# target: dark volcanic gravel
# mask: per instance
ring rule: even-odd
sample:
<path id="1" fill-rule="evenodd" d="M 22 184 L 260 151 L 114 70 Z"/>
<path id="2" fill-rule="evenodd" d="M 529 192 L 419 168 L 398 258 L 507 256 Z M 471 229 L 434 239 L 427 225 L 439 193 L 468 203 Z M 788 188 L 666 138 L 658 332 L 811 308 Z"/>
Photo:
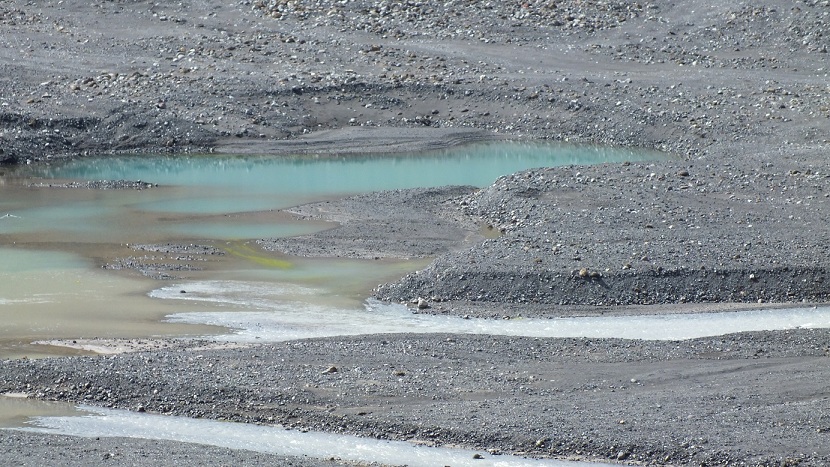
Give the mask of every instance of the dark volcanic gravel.
<path id="1" fill-rule="evenodd" d="M 458 209 L 499 229 L 504 235 L 440 257 L 425 270 L 405 276 L 398 283 L 379 287 L 374 293 L 380 298 L 405 301 L 419 296 L 441 301 L 454 301 L 597 306 L 721 302 L 790 302 L 830 300 L 830 262 L 830 191 L 830 173 L 806 164 L 799 171 L 788 164 L 765 164 L 754 169 L 727 164 L 720 169 L 684 162 L 532 170 L 499 179 L 495 184 L 460 201 Z"/>

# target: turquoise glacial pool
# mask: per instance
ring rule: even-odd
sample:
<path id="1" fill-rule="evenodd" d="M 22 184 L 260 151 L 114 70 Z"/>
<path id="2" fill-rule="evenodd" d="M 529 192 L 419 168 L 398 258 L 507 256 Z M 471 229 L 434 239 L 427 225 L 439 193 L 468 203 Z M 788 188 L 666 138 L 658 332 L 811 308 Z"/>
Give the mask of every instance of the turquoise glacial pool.
<path id="1" fill-rule="evenodd" d="M 288 267 L 268 267 L 255 259 L 273 254 L 256 249 L 254 239 L 305 234 L 334 226 L 327 223 L 300 221 L 277 210 L 299 204 L 379 190 L 450 185 L 488 186 L 500 176 L 535 167 L 658 159 L 667 157 L 658 153 L 618 149 L 510 142 L 473 145 L 428 153 L 358 157 L 295 157 L 210 155 L 194 156 L 143 156 L 88 158 L 0 170 L 0 353 L 0 357 L 48 354 L 56 350 L 31 345 L 32 341 L 100 337 L 135 337 L 214 334 L 225 330 L 209 323 L 171 322 L 168 316 L 194 316 L 186 313 L 249 311 L 262 308 L 262 298 L 254 294 L 229 303 L 222 300 L 191 302 L 152 297 L 161 284 L 134 273 L 101 269 L 115 259 L 138 256 L 149 262 L 155 261 L 153 252 L 132 250 L 133 244 L 196 243 L 246 254 L 205 259 L 203 271 L 181 272 L 184 281 L 223 281 L 234 284 L 274 284 L 264 307 L 273 315 L 282 309 L 296 319 L 299 310 L 314 310 L 315 318 L 349 313 L 366 314 L 362 301 L 370 287 L 425 265 L 424 261 L 305 260 L 300 258 L 280 258 Z M 93 180 L 140 180 L 157 185 L 145 190 L 112 190 L 48 187 L 68 182 Z M 295 297 L 297 286 L 312 291 Z"/>

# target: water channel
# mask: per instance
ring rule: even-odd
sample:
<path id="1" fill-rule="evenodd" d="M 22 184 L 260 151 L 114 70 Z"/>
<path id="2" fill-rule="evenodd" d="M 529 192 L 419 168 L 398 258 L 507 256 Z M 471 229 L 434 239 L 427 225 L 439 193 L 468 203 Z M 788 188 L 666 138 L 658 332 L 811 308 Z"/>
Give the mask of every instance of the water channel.
<path id="1" fill-rule="evenodd" d="M 472 463 L 478 467 L 603 467 L 611 464 L 524 458 L 510 455 L 492 455 L 487 452 L 457 448 L 431 447 L 408 442 L 382 440 L 345 435 L 285 429 L 279 426 L 265 426 L 180 417 L 146 414 L 88 406 L 73 406 L 66 404 L 0 396 L 0 412 L 14 413 L 18 419 L 28 421 L 23 425 L 16 425 L 0 420 L 0 429 L 12 429 L 42 433 L 68 434 L 86 437 L 119 437 L 174 441 L 298 457 L 337 458 L 345 461 L 362 462 L 372 461 L 384 465 L 405 465 L 411 467 L 431 467 L 443 465 L 463 466 Z"/>
<path id="2" fill-rule="evenodd" d="M 494 321 L 413 314 L 404 307 L 365 300 L 371 286 L 424 266 L 427 260 L 396 261 L 326 260 L 286 257 L 258 250 L 254 239 L 295 235 L 332 227 L 327 224 L 298 221 L 277 211 L 298 204 L 376 190 L 449 185 L 487 186 L 499 176 L 534 167 L 650 159 L 664 156 L 623 150 L 513 143 L 463 147 L 431 154 L 376 157 L 315 158 L 196 156 L 181 157 L 145 156 L 77 160 L 0 171 L 0 358 L 37 357 L 79 353 L 71 348 L 32 344 L 56 339 L 174 337 L 210 336 L 216 340 L 269 342 L 320 336 L 390 332 L 454 332 L 551 337 L 555 336 L 624 337 L 638 339 L 681 339 L 739 331 L 801 327 L 830 327 L 830 308 L 634 317 Z M 131 245 L 169 243 L 208 245 L 229 253 L 244 250 L 252 253 L 206 257 L 201 271 L 185 271 L 174 281 L 157 281 L 132 272 L 102 269 L 111 260 L 138 254 Z M 153 438 L 140 427 L 161 421 L 124 412 L 85 408 L 91 415 L 82 418 L 65 412 L 73 409 L 37 406 L 26 411 L 40 429 L 90 436 L 112 433 Z M 51 187 L 71 180 L 144 180 L 158 185 L 144 190 L 107 190 Z M 177 427 L 166 439 L 221 445 L 219 439 L 192 440 L 187 433 L 197 432 L 191 424 L 212 422 L 165 418 L 163 422 Z M 262 428 L 239 426 L 223 437 L 266 441 L 277 432 L 247 433 Z M 19 414 L 20 401 L 0 406 L 0 426 Z M 371 452 L 395 451 L 387 447 L 368 448 Z M 437 458 L 448 459 L 451 453 L 443 452 Z M 335 445 L 354 442 L 337 439 Z"/>

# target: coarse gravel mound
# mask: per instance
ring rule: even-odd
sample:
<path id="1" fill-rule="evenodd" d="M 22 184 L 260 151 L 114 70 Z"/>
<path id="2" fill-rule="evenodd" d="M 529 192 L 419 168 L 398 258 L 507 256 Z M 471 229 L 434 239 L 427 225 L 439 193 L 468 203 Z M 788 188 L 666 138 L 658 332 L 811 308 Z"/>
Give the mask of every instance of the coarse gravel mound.
<path id="1" fill-rule="evenodd" d="M 830 225 L 825 221 L 830 214 L 829 174 L 808 168 L 786 171 L 772 164 L 753 169 L 731 166 L 718 170 L 688 163 L 633 164 L 532 170 L 505 177 L 460 202 L 461 211 L 500 230 L 504 235 L 437 258 L 428 268 L 376 289 L 374 295 L 385 300 L 406 301 L 416 297 L 429 297 L 438 302 L 453 301 L 598 306 L 722 302 L 825 302 L 830 300 L 830 262 Z"/>

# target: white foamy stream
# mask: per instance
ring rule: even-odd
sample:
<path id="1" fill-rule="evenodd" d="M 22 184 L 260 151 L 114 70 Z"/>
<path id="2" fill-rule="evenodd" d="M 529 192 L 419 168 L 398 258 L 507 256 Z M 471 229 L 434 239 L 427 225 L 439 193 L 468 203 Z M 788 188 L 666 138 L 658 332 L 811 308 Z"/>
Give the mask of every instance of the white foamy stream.
<path id="1" fill-rule="evenodd" d="M 197 311 L 178 313 L 168 316 L 170 322 L 217 325 L 233 329 L 233 333 L 209 338 L 238 342 L 272 342 L 314 337 L 386 333 L 453 333 L 506 335 L 540 337 L 568 337 L 621 338 L 655 340 L 684 339 L 753 330 L 830 327 L 830 307 L 821 307 L 731 312 L 605 317 L 493 320 L 414 314 L 404 306 L 368 301 L 363 308 L 338 307 L 326 302 L 320 290 L 293 285 L 248 281 L 193 281 L 156 289 L 149 293 L 152 298 L 190 302 Z M 529 459 L 512 456 L 497 456 L 465 449 L 427 447 L 405 442 L 394 442 L 318 432 L 303 432 L 281 428 L 149 414 L 82 406 L 85 416 L 58 414 L 32 417 L 22 430 L 90 437 L 127 437 L 177 441 L 292 456 L 335 457 L 348 461 L 415 466 L 547 466 L 566 467 L 612 465 L 581 462 Z"/>
<path id="2" fill-rule="evenodd" d="M 315 303 L 306 299 L 315 294 L 314 289 L 265 283 L 224 281 L 206 281 L 175 285 L 154 290 L 149 295 L 160 299 L 193 301 L 194 306 L 210 304 L 214 311 L 198 311 L 172 314 L 167 318 L 171 322 L 224 326 L 236 330 L 218 339 L 241 342 L 271 342 L 316 337 L 386 333 L 449 333 L 506 335 L 510 336 L 619 338 L 653 340 L 679 340 L 749 331 L 804 328 L 830 328 L 830 307 L 820 307 L 655 315 L 562 318 L 546 319 L 518 318 L 500 320 L 414 314 L 406 306 L 368 301 L 363 309 L 336 308 Z"/>
<path id="3" fill-rule="evenodd" d="M 359 462 L 371 461 L 388 465 L 399 465 L 431 467 L 445 465 L 462 466 L 471 465 L 487 467 L 594 467 L 611 464 L 531 459 L 514 456 L 491 455 L 483 451 L 441 447 L 428 447 L 407 442 L 388 441 L 318 432 L 304 432 L 276 427 L 137 413 L 82 405 L 79 409 L 92 415 L 34 417 L 30 424 L 35 426 L 17 429 L 25 431 L 64 434 L 88 437 L 125 437 L 176 441 L 298 457 L 307 456 L 319 458 L 336 457 L 343 460 Z M 474 459 L 476 454 L 482 457 Z"/>

